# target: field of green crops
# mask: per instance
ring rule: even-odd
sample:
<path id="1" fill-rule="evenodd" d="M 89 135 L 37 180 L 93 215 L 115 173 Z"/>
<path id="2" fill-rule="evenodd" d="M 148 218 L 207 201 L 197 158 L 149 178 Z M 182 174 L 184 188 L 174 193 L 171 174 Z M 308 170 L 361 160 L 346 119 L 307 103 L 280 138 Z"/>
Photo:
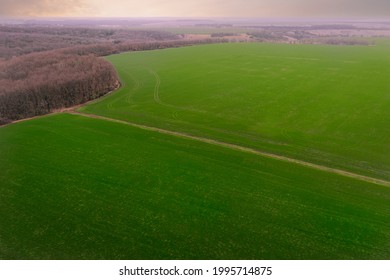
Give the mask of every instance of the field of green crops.
<path id="1" fill-rule="evenodd" d="M 81 112 L 109 117 L 114 121 L 61 113 L 0 127 L 0 259 L 390 259 L 390 188 L 304 166 L 212 144 L 134 127 L 116 119 L 230 143 L 388 181 L 390 177 L 390 79 L 390 57 L 385 44 L 373 47 L 248 44 L 220 44 L 115 55 L 107 58 L 115 65 L 122 80 L 122 88 L 80 109 Z"/>
<path id="2" fill-rule="evenodd" d="M 248 43 L 212 45 L 115 55 L 107 58 L 114 64 L 123 80 L 124 87 L 120 91 L 101 102 L 88 106 L 82 110 L 87 112 L 212 138 L 289 156 L 380 178 L 390 179 L 390 55 L 386 44 L 374 47 L 360 46 L 281 45 Z"/>
<path id="3" fill-rule="evenodd" d="M 10 259 L 74 259 L 255 259 L 390 258 L 390 212 L 389 207 L 390 189 L 298 166 L 197 142 L 145 131 L 120 124 L 64 114 L 59 114 L 0 128 L 0 178 L 1 184 L 0 257 Z"/>

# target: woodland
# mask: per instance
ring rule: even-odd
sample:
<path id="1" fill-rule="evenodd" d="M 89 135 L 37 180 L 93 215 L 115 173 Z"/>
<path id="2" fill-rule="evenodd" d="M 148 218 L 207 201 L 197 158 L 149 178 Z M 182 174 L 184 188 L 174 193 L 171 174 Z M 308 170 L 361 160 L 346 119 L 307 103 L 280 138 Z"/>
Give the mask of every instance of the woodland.
<path id="1" fill-rule="evenodd" d="M 77 27 L 30 27 L 0 26 L 0 125 L 9 123 L 13 121 L 50 113 L 54 111 L 84 103 L 97 98 L 113 90 L 119 86 L 119 80 L 115 70 L 112 65 L 101 57 L 112 54 L 130 51 L 150 50 L 226 41 L 218 38 L 197 40 L 182 40 L 179 36 L 163 31 L 154 31 L 111 29 L 104 29 Z"/>

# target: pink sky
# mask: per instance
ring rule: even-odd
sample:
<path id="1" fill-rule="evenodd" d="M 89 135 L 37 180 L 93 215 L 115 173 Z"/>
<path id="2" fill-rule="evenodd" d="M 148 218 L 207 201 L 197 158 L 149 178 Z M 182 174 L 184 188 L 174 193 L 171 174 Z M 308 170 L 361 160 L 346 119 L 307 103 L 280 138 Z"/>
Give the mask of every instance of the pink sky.
<path id="1" fill-rule="evenodd" d="M 189 0 L 100 0 L 0 0 L 0 16 L 43 16 L 104 17 L 216 17 L 383 17 L 390 17 L 390 0 Z"/>

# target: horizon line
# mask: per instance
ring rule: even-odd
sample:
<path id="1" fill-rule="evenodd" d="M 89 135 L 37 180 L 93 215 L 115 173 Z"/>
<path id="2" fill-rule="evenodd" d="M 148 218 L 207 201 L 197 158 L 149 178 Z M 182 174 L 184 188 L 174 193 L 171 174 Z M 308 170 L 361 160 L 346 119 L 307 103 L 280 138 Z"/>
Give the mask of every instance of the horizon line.
<path id="1" fill-rule="evenodd" d="M 10 16 L 0 15 L 0 18 L 13 19 L 118 19 L 126 20 L 133 19 L 183 19 L 192 20 L 203 19 L 201 20 L 210 19 L 219 19 L 242 20 L 317 20 L 321 21 L 326 20 L 365 20 L 386 21 L 390 21 L 390 17 L 370 17 L 352 16 L 344 17 L 318 16 L 314 17 L 306 16 L 305 17 L 299 16 L 269 17 L 245 17 L 223 16 Z"/>

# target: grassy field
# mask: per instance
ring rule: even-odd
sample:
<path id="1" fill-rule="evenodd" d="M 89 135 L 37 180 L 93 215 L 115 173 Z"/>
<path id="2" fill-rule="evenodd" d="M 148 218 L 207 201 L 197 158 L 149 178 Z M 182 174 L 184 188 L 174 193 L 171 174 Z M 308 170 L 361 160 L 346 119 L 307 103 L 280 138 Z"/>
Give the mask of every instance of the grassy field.
<path id="1" fill-rule="evenodd" d="M 390 188 L 256 154 L 182 137 L 183 133 L 225 142 L 388 180 L 390 176 L 390 112 L 389 55 L 384 42 L 376 47 L 363 47 L 251 44 L 223 44 L 123 54 L 108 57 L 118 70 L 123 84 L 121 89 L 80 109 L 81 112 L 108 117 L 113 120 L 61 113 L 0 127 L 0 259 L 390 259 Z M 137 128 L 126 122 L 146 125 L 176 132 L 172 135 Z"/>
<path id="2" fill-rule="evenodd" d="M 376 47 L 358 46 L 288 45 L 264 44 L 224 44 L 121 54 L 108 57 L 118 70 L 124 85 L 117 93 L 82 109 L 86 112 L 211 138 L 241 145 L 384 179 L 390 179 L 390 112 L 390 83 L 388 78 L 390 73 L 390 58 L 387 45 L 383 42 Z"/>
<path id="3" fill-rule="evenodd" d="M 172 136 L 146 131 L 121 124 L 65 114 L 58 114 L 0 128 L 0 216 L 0 259 L 303 259 L 390 259 L 390 188 L 383 187 L 279 161 Z"/>

